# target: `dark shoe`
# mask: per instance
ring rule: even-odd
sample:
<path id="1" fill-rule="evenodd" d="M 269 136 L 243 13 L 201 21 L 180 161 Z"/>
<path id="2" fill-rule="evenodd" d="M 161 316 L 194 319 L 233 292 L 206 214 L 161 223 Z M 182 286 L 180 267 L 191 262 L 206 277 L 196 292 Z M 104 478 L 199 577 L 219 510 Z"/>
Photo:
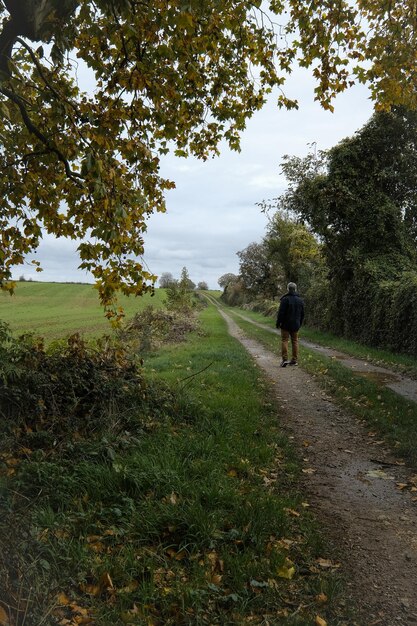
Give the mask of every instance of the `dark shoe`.
<path id="1" fill-rule="evenodd" d="M 297 361 L 292 359 L 289 363 L 289 365 L 294 366 L 298 366 L 298 362 Z"/>
<path id="2" fill-rule="evenodd" d="M 286 367 L 288 365 L 288 361 L 282 360 L 280 366 L 281 367 Z"/>

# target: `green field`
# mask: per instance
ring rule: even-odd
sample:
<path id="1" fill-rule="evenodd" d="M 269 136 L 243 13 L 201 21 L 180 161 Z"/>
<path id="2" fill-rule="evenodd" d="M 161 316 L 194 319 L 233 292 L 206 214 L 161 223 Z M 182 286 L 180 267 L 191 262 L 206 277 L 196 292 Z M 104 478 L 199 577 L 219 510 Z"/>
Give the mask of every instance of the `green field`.
<path id="1" fill-rule="evenodd" d="M 56 339 L 78 331 L 87 336 L 92 337 L 100 335 L 110 331 L 111 327 L 104 314 L 104 310 L 99 301 L 97 292 L 93 285 L 85 284 L 29 282 L 22 282 L 17 284 L 15 295 L 11 296 L 7 293 L 0 293 L 0 320 L 7 322 L 13 330 L 20 333 L 31 332 L 44 336 L 48 340 Z M 151 304 L 155 307 L 160 307 L 164 301 L 165 293 L 163 289 L 156 289 L 154 297 L 148 294 L 138 298 L 121 297 L 120 302 L 124 309 L 127 318 L 131 317 L 138 311 Z"/>

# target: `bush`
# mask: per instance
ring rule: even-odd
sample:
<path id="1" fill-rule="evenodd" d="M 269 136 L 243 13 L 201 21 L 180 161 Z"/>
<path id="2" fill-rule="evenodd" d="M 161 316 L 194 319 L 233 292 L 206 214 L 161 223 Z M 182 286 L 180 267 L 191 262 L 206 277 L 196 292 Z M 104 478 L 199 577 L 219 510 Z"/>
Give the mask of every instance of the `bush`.
<path id="1" fill-rule="evenodd" d="M 309 291 L 306 298 L 306 322 L 309 326 L 350 338 L 365 344 L 417 356 L 417 272 L 409 270 L 397 273 L 395 278 L 384 279 L 388 272 L 386 266 L 382 262 L 378 272 L 367 267 L 359 277 L 354 278 L 345 285 L 342 293 L 338 294 L 329 281 L 322 280 L 315 283 Z"/>
<path id="2" fill-rule="evenodd" d="M 197 303 L 195 296 L 188 282 L 182 281 L 169 283 L 166 289 L 166 305 L 168 309 L 179 311 L 186 313 L 193 309 Z"/>
<path id="3" fill-rule="evenodd" d="M 65 432 L 100 432 L 114 415 L 125 411 L 126 416 L 130 414 L 131 406 L 146 395 L 146 386 L 137 363 L 127 356 L 123 348 L 106 338 L 93 347 L 82 340 L 78 334 L 73 335 L 65 342 L 58 342 L 47 351 L 41 339 L 29 334 L 14 338 L 5 324 L 0 323 L 0 414 L 2 418 L 2 426 L 6 433 L 17 435 L 20 430 L 28 435 L 42 439 L 41 432 L 51 437 L 61 438 Z"/>
<path id="4" fill-rule="evenodd" d="M 223 293 L 221 296 L 221 300 L 230 306 L 241 306 L 250 300 L 249 295 L 242 281 L 238 280 L 239 281 L 228 283 L 225 287 Z"/>
<path id="5" fill-rule="evenodd" d="M 244 309 L 261 313 L 267 317 L 276 317 L 278 311 L 279 305 L 279 301 L 259 298 L 251 302 L 242 305 L 243 310 Z"/>
<path id="6" fill-rule="evenodd" d="M 196 330 L 198 323 L 196 317 L 190 312 L 184 312 L 183 309 L 166 311 L 168 310 L 154 309 L 150 304 L 142 311 L 136 314 L 134 317 L 119 334 L 120 339 L 124 342 L 129 341 L 136 352 L 143 354 L 157 348 L 163 344 L 184 341 L 188 333 Z"/>

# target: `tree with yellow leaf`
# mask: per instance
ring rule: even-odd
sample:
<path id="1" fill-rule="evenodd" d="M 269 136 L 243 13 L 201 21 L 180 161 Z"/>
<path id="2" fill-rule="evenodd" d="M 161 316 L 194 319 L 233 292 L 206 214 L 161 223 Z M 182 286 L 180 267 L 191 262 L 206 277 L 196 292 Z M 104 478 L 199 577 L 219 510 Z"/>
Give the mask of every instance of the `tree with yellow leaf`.
<path id="1" fill-rule="evenodd" d="M 416 22 L 413 2 L 382 3 L 370 0 L 310 3 L 303 0 L 271 0 L 266 14 L 261 0 L 154 0 L 3 0 L 0 4 L 1 29 L 0 34 L 0 168 L 0 280 L 2 287 L 11 289 L 11 269 L 36 250 L 43 232 L 79 240 L 80 268 L 93 272 L 103 304 L 110 305 L 116 292 L 140 294 L 156 280 L 141 265 L 147 216 L 155 211 L 165 211 L 164 192 L 175 184 L 159 175 L 160 156 L 172 149 L 178 156 L 194 155 L 203 159 L 218 152 L 219 141 L 226 140 L 232 149 L 239 149 L 239 135 L 249 117 L 262 106 L 271 88 L 281 85 L 295 63 L 310 67 L 317 80 L 316 98 L 328 109 L 335 94 L 347 88 L 355 80 L 370 81 L 372 96 L 380 108 L 395 103 L 416 106 Z M 76 79 L 80 68 L 88 72 L 91 87 L 83 93 Z M 292 108 L 298 104 L 281 93 L 279 105 Z"/>

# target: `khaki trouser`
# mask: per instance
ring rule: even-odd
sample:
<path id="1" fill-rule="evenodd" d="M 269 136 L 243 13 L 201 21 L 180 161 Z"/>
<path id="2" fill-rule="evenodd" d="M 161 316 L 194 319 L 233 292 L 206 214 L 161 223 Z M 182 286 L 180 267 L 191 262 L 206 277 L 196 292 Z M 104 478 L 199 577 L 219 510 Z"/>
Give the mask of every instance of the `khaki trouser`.
<path id="1" fill-rule="evenodd" d="M 292 361 L 298 361 L 298 331 L 289 331 L 281 328 L 281 338 L 282 358 L 283 362 L 288 360 L 288 347 L 289 339 L 291 336 L 292 352 Z"/>

